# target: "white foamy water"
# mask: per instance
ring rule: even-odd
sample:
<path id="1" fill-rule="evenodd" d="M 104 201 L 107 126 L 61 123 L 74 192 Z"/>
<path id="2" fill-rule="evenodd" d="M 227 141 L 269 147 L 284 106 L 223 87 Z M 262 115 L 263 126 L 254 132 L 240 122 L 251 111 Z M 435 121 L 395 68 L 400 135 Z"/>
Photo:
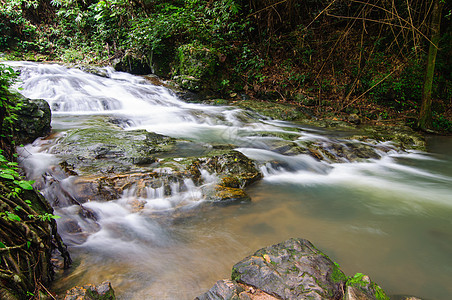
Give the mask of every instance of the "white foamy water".
<path id="1" fill-rule="evenodd" d="M 111 280 L 120 299 L 191 299 L 207 290 L 219 279 L 229 277 L 232 265 L 259 248 L 293 237 L 307 238 L 339 263 L 349 276 L 359 272 L 368 274 L 391 294 L 411 294 L 432 299 L 448 299 L 452 292 L 450 281 L 452 277 L 452 195 L 452 160 L 449 151 L 441 156 L 419 152 L 397 153 L 389 142 L 373 145 L 376 159 L 362 159 L 358 162 L 331 163 L 317 160 L 306 154 L 284 155 L 281 149 L 292 143 L 301 147 L 307 142 L 319 145 L 339 145 L 347 148 L 350 143 L 363 143 L 343 139 L 344 133 L 338 134 L 318 128 L 307 128 L 296 124 L 265 118 L 254 113 L 227 106 L 212 106 L 184 103 L 169 89 L 152 85 L 141 77 L 106 69 L 102 77 L 61 66 L 19 62 L 9 62 L 21 71 L 21 93 L 30 98 L 42 98 L 49 102 L 53 115 L 52 124 L 57 134 L 45 140 L 39 140 L 21 150 L 21 161 L 29 177 L 34 180 L 62 217 L 57 222 L 76 262 L 72 270 L 57 281 L 55 287 L 61 290 L 77 285 Z M 113 116 L 125 130 L 142 129 L 205 144 L 233 144 L 236 149 L 257 162 L 265 178 L 247 190 L 253 200 L 250 204 L 225 207 L 205 206 L 204 191 L 216 183 L 218 178 L 206 172 L 201 173 L 207 185 L 198 187 L 190 180 L 172 183 L 169 195 L 162 186 L 150 187 L 138 196 L 135 187 L 130 187 L 117 199 L 110 201 L 89 201 L 79 207 L 73 184 L 77 177 L 66 174 L 59 165 L 61 157 L 49 153 L 55 142 L 69 130 L 84 128 Z M 289 141 L 278 137 L 280 133 L 293 138 Z"/>

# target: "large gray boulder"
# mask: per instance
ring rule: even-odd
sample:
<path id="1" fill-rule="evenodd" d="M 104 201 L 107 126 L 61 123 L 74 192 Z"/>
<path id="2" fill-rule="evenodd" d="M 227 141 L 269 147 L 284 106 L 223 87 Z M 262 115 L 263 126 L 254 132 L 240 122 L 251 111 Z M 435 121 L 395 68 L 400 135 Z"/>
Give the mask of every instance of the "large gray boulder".
<path id="1" fill-rule="evenodd" d="M 196 300 L 239 300 L 258 299 L 262 300 L 285 299 L 316 299 L 367 300 L 389 300 L 388 296 L 376 283 L 372 282 L 368 276 L 358 273 L 352 277 L 347 277 L 331 259 L 305 239 L 293 238 L 284 242 L 261 249 L 233 266 L 231 280 L 220 280 L 207 292 L 197 297 Z"/>
<path id="2" fill-rule="evenodd" d="M 346 277 L 334 262 L 329 259 L 326 255 L 317 249 L 308 241 L 304 239 L 290 239 L 282 243 L 261 249 L 234 265 L 232 272 L 232 279 L 236 281 L 255 287 L 269 294 L 281 299 L 342 299 L 343 289 L 346 282 Z"/>

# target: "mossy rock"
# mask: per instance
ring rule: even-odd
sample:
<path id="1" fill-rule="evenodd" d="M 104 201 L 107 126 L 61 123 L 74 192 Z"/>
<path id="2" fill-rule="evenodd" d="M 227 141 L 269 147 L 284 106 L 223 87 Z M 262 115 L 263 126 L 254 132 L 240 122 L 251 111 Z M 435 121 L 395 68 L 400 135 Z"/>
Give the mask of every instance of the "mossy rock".
<path id="1" fill-rule="evenodd" d="M 390 299 L 379 285 L 371 281 L 369 277 L 361 273 L 357 273 L 352 277 L 349 278 L 346 283 L 346 288 L 344 300 L 388 300 Z"/>
<path id="2" fill-rule="evenodd" d="M 372 141 L 381 142 L 392 142 L 394 146 L 401 150 L 411 149 L 425 151 L 426 149 L 426 144 L 425 137 L 421 135 L 421 134 L 406 126 L 366 126 L 361 129 L 363 133 L 350 137 L 353 139 L 372 142 Z"/>
<path id="3" fill-rule="evenodd" d="M 176 64 L 173 71 L 173 74 L 178 76 L 173 77 L 182 87 L 196 91 L 208 84 L 207 82 L 215 73 L 216 68 L 218 64 L 218 57 L 214 49 L 209 48 L 199 43 L 195 42 L 196 43 L 185 44 L 179 47 L 176 52 Z"/>
<path id="4" fill-rule="evenodd" d="M 234 265 L 232 271 L 231 279 L 238 282 L 255 287 L 279 299 L 339 299 L 342 294 L 342 289 L 345 283 L 346 277 L 334 262 L 333 262 L 324 254 L 313 246 L 309 241 L 302 239 L 289 239 L 288 241 L 261 249 Z"/>
<path id="5" fill-rule="evenodd" d="M 174 146 L 175 140 L 165 136 L 143 130 L 126 131 L 115 125 L 111 124 L 102 123 L 98 125 L 93 124 L 91 127 L 71 130 L 63 137 L 59 140 L 57 145 L 51 151 L 65 160 L 66 167 L 79 175 L 108 172 L 115 173 L 129 171 L 137 166 L 150 164 L 156 162 L 155 154 L 171 150 Z"/>
<path id="6" fill-rule="evenodd" d="M 231 177 L 235 179 L 227 179 L 236 181 L 243 187 L 247 186 L 256 181 L 262 178 L 262 174 L 261 174 L 253 161 L 240 152 L 236 151 L 229 151 L 227 153 L 206 158 L 201 158 L 193 162 L 198 169 L 204 169 L 211 173 L 217 174 L 220 178 Z"/>
<path id="7" fill-rule="evenodd" d="M 17 131 L 16 136 L 16 141 L 20 144 L 25 144 L 33 142 L 36 138 L 45 136 L 49 134 L 51 130 L 51 112 L 49 104 L 45 100 L 39 99 L 32 100 L 24 97 L 19 94 L 13 94 L 12 97 L 16 97 L 15 102 L 22 106 L 21 108 L 17 113 L 18 120 L 14 121 L 14 127 Z"/>

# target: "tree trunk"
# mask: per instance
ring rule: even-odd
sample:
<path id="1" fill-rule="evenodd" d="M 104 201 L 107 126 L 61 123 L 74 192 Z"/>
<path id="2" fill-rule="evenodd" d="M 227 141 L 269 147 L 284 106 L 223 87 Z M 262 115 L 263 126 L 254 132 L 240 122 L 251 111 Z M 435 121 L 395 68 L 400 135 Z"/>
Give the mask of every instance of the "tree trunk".
<path id="1" fill-rule="evenodd" d="M 444 4 L 442 0 L 434 0 L 431 23 L 431 40 L 428 53 L 426 70 L 423 89 L 422 101 L 418 123 L 418 127 L 423 130 L 431 128 L 432 122 L 432 116 L 431 105 L 432 101 L 431 96 L 434 72 L 436 58 L 440 36 L 441 11 Z"/>

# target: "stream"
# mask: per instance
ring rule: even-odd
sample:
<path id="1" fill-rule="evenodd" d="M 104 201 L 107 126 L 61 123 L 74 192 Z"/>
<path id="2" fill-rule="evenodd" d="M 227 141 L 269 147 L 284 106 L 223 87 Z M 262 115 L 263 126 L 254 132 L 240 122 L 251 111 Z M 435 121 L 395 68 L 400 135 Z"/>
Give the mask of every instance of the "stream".
<path id="1" fill-rule="evenodd" d="M 66 243 L 74 261 L 72 268 L 59 274 L 52 288 L 61 292 L 74 286 L 110 280 L 119 299 L 191 299 L 205 292 L 219 279 L 230 278 L 232 265 L 261 248 L 294 237 L 306 238 L 337 262 L 348 277 L 358 272 L 367 274 L 390 295 L 414 295 L 422 298 L 444 300 L 452 298 L 452 137 L 427 137 L 429 153 L 414 151 L 399 152 L 389 143 L 366 145 L 373 148 L 374 158 L 349 161 L 345 159 L 317 160 L 305 154 L 292 155 L 275 151 L 273 145 L 282 141 L 277 135 L 289 136 L 300 147 L 310 142 L 347 146 L 344 139 L 350 133 L 305 126 L 266 118 L 255 113 L 228 106 L 213 106 L 183 102 L 168 88 L 153 85 L 144 78 L 104 68 L 104 77 L 61 66 L 21 62 L 8 62 L 11 66 L 21 70 L 20 93 L 29 98 L 47 100 L 52 110 L 52 135 L 21 148 L 21 162 L 30 180 L 36 180 L 46 197 L 60 195 L 61 190 L 70 191 L 75 176 L 64 175 L 57 168 L 63 157 L 52 150 L 73 130 L 113 121 L 126 132 L 140 129 L 188 141 L 185 148 L 182 144 L 170 154 L 177 158 L 201 156 L 214 145 L 229 145 L 258 163 L 264 178 L 245 189 L 252 202 L 232 205 L 210 206 L 200 187 L 187 180 L 173 188 L 173 194 L 167 195 L 159 187 L 147 191 L 146 196 L 137 196 L 132 188 L 127 190 L 117 199 L 109 201 L 88 201 L 83 205 L 97 216 L 95 221 L 77 214 L 77 206 L 63 201 L 55 206 L 60 233 Z M 67 224 L 69 220 L 76 224 L 84 236 L 73 235 Z M 145 206 L 140 211 L 129 206 L 132 198 L 138 198 Z M 218 178 L 211 174 L 203 174 L 206 183 L 215 183 Z M 58 185 L 46 185 L 48 176 L 58 180 Z M 268 161 L 278 161 L 278 168 Z"/>

